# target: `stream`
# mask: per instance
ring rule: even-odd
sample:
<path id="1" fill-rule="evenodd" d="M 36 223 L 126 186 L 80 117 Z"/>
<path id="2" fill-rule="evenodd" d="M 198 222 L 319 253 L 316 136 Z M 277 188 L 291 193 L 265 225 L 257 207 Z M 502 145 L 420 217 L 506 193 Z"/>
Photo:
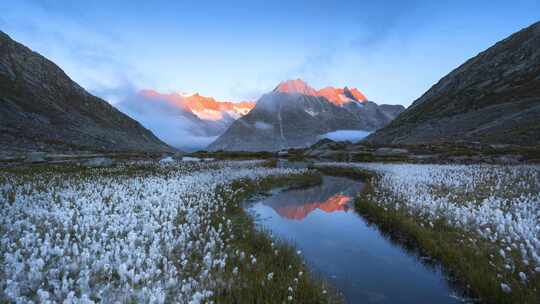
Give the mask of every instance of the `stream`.
<path id="1" fill-rule="evenodd" d="M 364 187 L 362 182 L 340 177 L 323 176 L 323 184 L 316 186 L 299 189 L 277 190 L 251 200 L 244 207 L 254 217 L 258 227 L 269 230 L 275 238 L 287 240 L 297 248 L 312 271 L 322 276 L 342 294 L 348 303 L 462 303 L 461 294 L 450 287 L 446 278 L 440 267 L 427 265 L 416 255 L 409 252 L 383 235 L 375 226 L 369 224 L 358 214 L 354 211 L 354 199 Z"/>

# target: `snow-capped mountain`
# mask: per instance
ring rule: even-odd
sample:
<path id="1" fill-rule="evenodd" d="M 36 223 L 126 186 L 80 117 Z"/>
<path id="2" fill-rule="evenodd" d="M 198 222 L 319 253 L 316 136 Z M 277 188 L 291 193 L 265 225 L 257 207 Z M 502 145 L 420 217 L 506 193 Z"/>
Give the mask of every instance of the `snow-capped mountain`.
<path id="1" fill-rule="evenodd" d="M 352 102 L 363 103 L 367 101 L 367 99 L 358 89 L 354 88 L 350 88 L 346 87 L 342 88 L 327 87 L 322 89 L 317 92 L 318 96 L 324 97 L 333 103 L 340 106 Z"/>
<path id="2" fill-rule="evenodd" d="M 403 106 L 379 105 L 370 101 L 357 89 L 327 87 L 318 91 L 300 79 L 283 81 L 271 92 L 264 95 L 258 100 L 256 106 L 246 115 L 236 121 L 214 142 L 207 148 L 211 150 L 250 151 L 274 151 L 294 147 L 306 147 L 318 141 L 323 134 L 340 130 L 356 130 L 373 131 L 387 124 L 404 109 Z"/>
<path id="3" fill-rule="evenodd" d="M 247 114 L 255 106 L 254 102 L 245 101 L 241 102 L 219 101 L 211 97 L 202 96 L 198 93 L 186 93 L 182 92 L 166 93 L 161 93 L 154 90 L 142 90 L 116 105 L 125 113 L 136 119 L 146 127 L 154 131 L 158 137 L 170 144 L 184 150 L 197 150 L 205 147 L 220 135 L 237 119 Z"/>
<path id="4" fill-rule="evenodd" d="M 316 90 L 308 85 L 307 83 L 300 79 L 282 81 L 273 91 L 275 92 L 290 93 L 297 93 L 310 96 L 318 96 L 325 97 L 329 101 L 337 105 L 343 105 L 347 103 L 355 102 L 360 104 L 367 101 L 367 98 L 358 89 L 345 87 L 343 88 L 337 88 L 329 86 L 319 90 Z"/>
<path id="5" fill-rule="evenodd" d="M 166 102 L 179 108 L 192 113 L 199 118 L 203 120 L 217 121 L 231 118 L 236 119 L 247 114 L 256 104 L 253 102 L 245 101 L 236 103 L 228 101 L 219 101 L 211 97 L 203 96 L 196 92 L 194 93 L 185 93 L 181 92 L 165 94 L 152 90 L 143 90 L 139 92 L 140 95 L 152 100 Z"/>

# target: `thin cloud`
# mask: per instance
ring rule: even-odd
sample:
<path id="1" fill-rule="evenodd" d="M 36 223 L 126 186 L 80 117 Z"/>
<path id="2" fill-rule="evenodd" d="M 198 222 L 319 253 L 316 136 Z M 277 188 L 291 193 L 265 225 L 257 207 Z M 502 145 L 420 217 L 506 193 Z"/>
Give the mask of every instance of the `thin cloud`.
<path id="1" fill-rule="evenodd" d="M 196 122 L 196 120 L 190 119 L 189 114 L 183 111 L 177 107 L 163 100 L 148 99 L 134 91 L 116 105 L 118 109 L 139 122 L 144 126 L 149 129 L 159 138 L 165 142 L 175 147 L 185 151 L 192 151 L 206 148 L 209 144 L 215 140 L 218 136 L 208 136 Z"/>

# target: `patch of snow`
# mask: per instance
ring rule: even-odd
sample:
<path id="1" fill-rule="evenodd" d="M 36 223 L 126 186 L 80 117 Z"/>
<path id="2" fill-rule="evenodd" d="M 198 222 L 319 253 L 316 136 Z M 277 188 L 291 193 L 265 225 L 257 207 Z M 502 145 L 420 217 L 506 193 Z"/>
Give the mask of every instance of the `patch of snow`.
<path id="1" fill-rule="evenodd" d="M 201 158 L 194 157 L 184 156 L 186 157 L 182 157 L 182 161 L 187 162 L 197 162 L 201 161 Z"/>
<path id="2" fill-rule="evenodd" d="M 338 96 L 340 101 L 344 103 L 347 102 L 353 102 L 354 100 L 350 98 L 343 94 L 339 94 Z"/>
<path id="3" fill-rule="evenodd" d="M 210 109 L 205 109 L 201 110 L 194 110 L 191 112 L 201 119 L 206 120 L 213 120 L 211 121 L 221 120 L 223 117 L 223 115 L 221 111 L 214 110 Z"/>
<path id="4" fill-rule="evenodd" d="M 319 114 L 315 111 L 311 109 L 305 109 L 305 112 L 312 116 L 313 117 Z"/>
<path id="5" fill-rule="evenodd" d="M 169 157 L 166 157 L 160 160 L 159 163 L 162 164 L 166 164 L 175 162 L 173 158 L 171 156 L 167 156 Z"/>
<path id="6" fill-rule="evenodd" d="M 177 92 L 177 94 L 183 97 L 191 97 L 197 94 L 197 92 L 190 93 L 184 92 Z"/>
<path id="7" fill-rule="evenodd" d="M 228 110 L 224 112 L 226 113 L 235 120 L 243 116 L 243 114 L 239 112 L 234 109 L 235 110 Z"/>
<path id="8" fill-rule="evenodd" d="M 233 106 L 234 111 L 240 115 L 243 116 L 250 112 L 251 108 L 243 107 Z"/>
<path id="9" fill-rule="evenodd" d="M 368 136 L 371 132 L 359 130 L 339 130 L 320 135 L 320 139 L 326 138 L 330 139 L 334 141 L 350 141 L 354 143 L 359 141 L 363 139 Z"/>
<path id="10" fill-rule="evenodd" d="M 271 124 L 260 121 L 256 121 L 254 125 L 255 128 L 262 130 L 272 130 L 274 128 Z"/>

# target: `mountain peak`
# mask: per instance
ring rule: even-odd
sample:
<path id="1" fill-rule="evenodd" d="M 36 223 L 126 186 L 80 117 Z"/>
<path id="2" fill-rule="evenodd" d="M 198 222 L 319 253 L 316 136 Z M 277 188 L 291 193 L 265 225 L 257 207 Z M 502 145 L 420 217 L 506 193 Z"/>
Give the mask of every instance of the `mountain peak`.
<path id="1" fill-rule="evenodd" d="M 197 92 L 191 93 L 178 92 L 172 93 L 163 93 L 150 89 L 149 89 L 139 91 L 140 96 L 144 97 L 144 100 L 153 101 L 163 101 L 177 108 L 191 113 L 203 120 L 218 121 L 224 119 L 225 115 L 232 117 L 235 119 L 247 114 L 255 105 L 255 103 L 250 101 L 235 102 L 227 101 L 219 101 L 214 98 L 201 95 Z"/>
<path id="2" fill-rule="evenodd" d="M 183 97 L 189 97 L 196 96 L 200 96 L 198 92 L 190 92 L 192 93 L 186 92 L 177 92 L 177 94 Z"/>
<path id="3" fill-rule="evenodd" d="M 325 98 L 332 103 L 339 106 L 352 102 L 359 102 L 361 103 L 367 100 L 364 94 L 355 88 L 350 88 L 346 86 L 343 88 L 337 88 L 330 86 L 317 90 L 310 86 L 304 81 L 298 78 L 298 79 L 282 81 L 272 92 L 287 93 L 295 93 L 312 96 L 319 96 Z"/>
<path id="4" fill-rule="evenodd" d="M 304 81 L 303 80 L 298 78 L 299 79 L 283 81 L 274 89 L 274 92 L 291 93 L 297 93 L 307 95 L 315 96 L 317 95 L 317 91 L 311 87 Z"/>
<path id="5" fill-rule="evenodd" d="M 367 99 L 358 89 L 354 88 L 348 88 L 347 86 L 343 88 L 337 88 L 329 86 L 322 89 L 317 92 L 317 95 L 324 97 L 331 102 L 337 105 L 342 105 L 351 102 L 363 102 L 367 100 Z"/>
<path id="6" fill-rule="evenodd" d="M 344 93 L 345 95 L 355 99 L 358 101 L 362 102 L 367 100 L 366 96 L 362 93 L 356 88 L 348 88 L 347 85 L 344 89 Z"/>

